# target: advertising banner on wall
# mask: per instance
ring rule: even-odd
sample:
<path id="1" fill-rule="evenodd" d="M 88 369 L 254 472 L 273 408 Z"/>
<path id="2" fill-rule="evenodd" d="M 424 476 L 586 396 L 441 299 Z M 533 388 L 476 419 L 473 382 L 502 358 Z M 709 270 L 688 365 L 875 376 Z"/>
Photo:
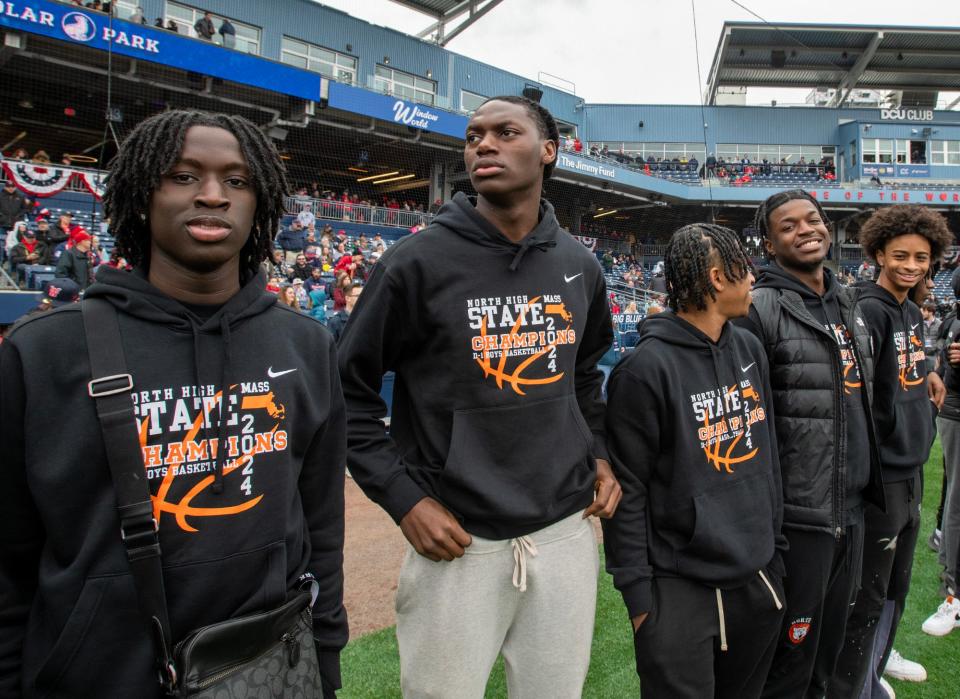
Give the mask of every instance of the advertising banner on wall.
<path id="1" fill-rule="evenodd" d="M 468 118 L 464 115 L 451 112 L 344 84 L 331 82 L 329 86 L 328 105 L 332 107 L 423 130 L 463 139 L 465 135 Z"/>
<path id="2" fill-rule="evenodd" d="M 910 164 L 862 164 L 862 172 L 864 177 L 869 177 L 876 176 L 881 178 L 885 177 L 892 178 L 924 178 L 930 176 L 930 169 L 928 165 Z"/>
<path id="3" fill-rule="evenodd" d="M 319 74 L 216 45 L 208 41 L 186 37 L 173 32 L 124 21 L 85 8 L 42 0 L 32 0 L 28 3 L 16 2 L 0 2 L 0 27 L 36 34 L 152 62 L 310 100 L 320 100 L 322 78 Z"/>

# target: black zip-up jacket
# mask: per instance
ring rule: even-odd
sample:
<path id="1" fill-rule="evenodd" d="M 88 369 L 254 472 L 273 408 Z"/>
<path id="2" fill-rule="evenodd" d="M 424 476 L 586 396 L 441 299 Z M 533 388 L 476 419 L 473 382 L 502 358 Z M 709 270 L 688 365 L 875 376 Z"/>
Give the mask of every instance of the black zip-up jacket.
<path id="1" fill-rule="evenodd" d="M 147 479 L 154 500 L 173 640 L 178 641 L 194 628 L 278 606 L 306 571 L 315 574 L 321 589 L 312 615 L 323 677 L 333 687 L 339 686 L 339 651 L 347 640 L 347 621 L 342 602 L 342 568 L 345 418 L 333 344 L 328 332 L 311 318 L 279 305 L 257 276 L 206 321 L 156 289 L 141 275 L 105 268 L 85 296 L 106 299 L 117 308 L 126 363 L 133 377 L 135 405 Z M 0 541 L 0 697 L 159 699 L 151 639 L 141 615 L 120 532 L 114 491 L 94 402 L 87 394 L 90 369 L 79 304 L 24 320 L 0 346 L 0 510 L 5 514 Z M 266 346 L 263 338 L 282 338 Z"/>
<path id="2" fill-rule="evenodd" d="M 0 189 L 0 228 L 7 229 L 12 228 L 17 221 L 22 220 L 24 216 L 30 209 L 29 203 L 21 192 L 15 189 L 11 193 L 4 189 Z"/>
<path id="3" fill-rule="evenodd" d="M 541 201 L 539 224 L 519 243 L 513 243 L 477 211 L 474 202 L 460 192 L 440 210 L 432 225 L 392 246 L 375 266 L 339 343 L 340 364 L 348 415 L 348 465 L 357 483 L 398 522 L 424 496 L 435 498 L 460 519 L 468 532 L 489 539 L 509 539 L 541 529 L 592 503 L 596 457 L 606 458 L 602 374 L 596 364 L 612 344 L 612 324 L 601 270 L 596 258 L 558 224 L 549 202 Z M 379 391 L 384 373 L 396 371 L 389 436 L 381 422 L 387 411 Z"/>
<path id="4" fill-rule="evenodd" d="M 884 508 L 883 489 L 879 454 L 871 407 L 874 375 L 873 357 L 868 328 L 856 307 L 857 290 L 838 285 L 829 269 L 824 269 L 825 283 L 828 287 L 836 286 L 835 298 L 863 384 L 859 392 L 866 420 L 869 473 L 868 483 L 859 494 L 847 492 L 851 482 L 847 470 L 847 435 L 843 356 L 836 336 L 810 313 L 798 288 L 804 286 L 774 263 L 762 269 L 754 289 L 750 314 L 739 323 L 754 332 L 764 344 L 769 361 L 784 497 L 784 528 L 827 532 L 839 537 L 854 511 L 849 505 L 863 499 Z"/>
<path id="5" fill-rule="evenodd" d="M 950 344 L 960 341 L 960 319 L 955 309 L 943 319 L 936 343 L 939 357 L 939 366 L 937 370 L 944 382 L 947 391 L 947 395 L 938 417 L 955 421 L 960 421 L 960 368 L 949 363 L 947 352 Z"/>
<path id="6" fill-rule="evenodd" d="M 727 322 L 716 344 L 690 323 L 669 311 L 650 317 L 641 325 L 639 344 L 614 369 L 608 387 L 607 440 L 615 471 L 623 489 L 623 498 L 614 517 L 603 522 L 607 566 L 632 618 L 652 608 L 651 579 L 658 577 L 680 577 L 718 588 L 737 588 L 768 567 L 782 577 L 782 557 L 774 555 L 787 549 L 781 532 L 783 501 L 767 361 L 761 343 L 751 333 Z"/>
<path id="7" fill-rule="evenodd" d="M 884 482 L 892 482 L 912 478 L 926 461 L 935 435 L 926 383 L 927 372 L 923 320 L 919 307 L 908 298 L 902 304 L 888 291 L 874 282 L 864 282 L 857 285 L 859 296 L 856 309 L 863 315 L 873 340 L 876 376 L 874 384 L 873 412 L 878 435 Z"/>

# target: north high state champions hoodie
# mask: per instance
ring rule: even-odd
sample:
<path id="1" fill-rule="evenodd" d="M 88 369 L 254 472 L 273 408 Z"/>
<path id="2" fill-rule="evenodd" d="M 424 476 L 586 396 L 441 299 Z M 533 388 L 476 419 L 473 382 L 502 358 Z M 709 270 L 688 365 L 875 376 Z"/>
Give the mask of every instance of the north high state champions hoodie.
<path id="1" fill-rule="evenodd" d="M 652 581 L 654 577 L 680 577 L 724 590 L 740 587 L 765 568 L 783 576 L 781 555 L 787 544 L 782 534 L 782 494 L 767 359 L 760 341 L 747 331 L 727 322 L 717 343 L 670 311 L 650 317 L 641 325 L 639 345 L 616 366 L 608 387 L 607 440 L 616 473 L 623 489 L 623 498 L 613 519 L 603 521 L 607 566 L 632 618 L 653 608 Z"/>
<path id="2" fill-rule="evenodd" d="M 393 245 L 375 266 L 338 346 L 348 416 L 348 465 L 357 483 L 398 522 L 426 495 L 436 499 L 453 513 L 470 533 L 490 539 L 512 538 L 538 530 L 591 504 L 595 474 L 594 457 L 606 458 L 602 378 L 596 364 L 612 343 L 612 326 L 600 264 L 578 241 L 559 227 L 549 202 L 541 202 L 539 225 L 518 244 L 512 242 L 476 211 L 473 201 L 461 193 L 443 207 L 430 227 Z M 396 371 L 390 432 L 386 435 L 382 421 L 387 408 L 378 394 L 384 372 Z"/>
<path id="3" fill-rule="evenodd" d="M 927 391 L 923 317 L 917 305 L 907 298 L 902 304 L 888 291 L 873 281 L 856 285 L 860 292 L 858 307 L 866 322 L 874 344 L 875 374 L 873 413 L 877 430 L 884 483 L 911 479 L 926 461 L 935 436 Z"/>
<path id="4" fill-rule="evenodd" d="M 158 516 L 165 586 L 174 642 L 201 626 L 280 605 L 303 573 L 313 573 L 321 584 L 313 621 L 324 679 L 339 687 L 339 650 L 347 640 L 347 622 L 342 603 L 342 571 L 345 417 L 332 339 L 317 321 L 281 306 L 264 289 L 263 276 L 255 277 L 206 322 L 155 288 L 142 275 L 104 268 L 86 296 L 106 299 L 117 308 L 125 356 L 134 384 L 134 397 L 148 482 Z M 0 529 L 0 697 L 159 697 L 151 641 L 141 616 L 121 537 L 115 497 L 93 399 L 86 394 L 90 371 L 80 307 L 76 305 L 34 316 L 16 327 L 0 347 L 0 507 L 4 524 Z"/>

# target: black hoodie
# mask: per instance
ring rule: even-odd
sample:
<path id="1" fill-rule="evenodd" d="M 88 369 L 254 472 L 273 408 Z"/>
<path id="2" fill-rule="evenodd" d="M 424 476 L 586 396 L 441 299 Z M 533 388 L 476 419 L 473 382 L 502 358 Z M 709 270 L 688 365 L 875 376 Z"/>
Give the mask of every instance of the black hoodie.
<path id="1" fill-rule="evenodd" d="M 86 296 L 106 299 L 117 308 L 125 356 L 135 387 L 134 397 L 147 477 L 158 515 L 165 585 L 174 641 L 200 626 L 279 605 L 304 573 L 314 573 L 321 585 L 314 612 L 314 630 L 325 680 L 339 686 L 339 651 L 347 639 L 347 620 L 342 604 L 343 482 L 345 454 L 345 419 L 332 339 L 318 322 L 277 304 L 257 276 L 205 321 L 155 288 L 142 275 L 104 268 Z M 0 508 L 5 516 L 0 548 L 0 697 L 160 697 L 148 633 L 142 620 L 120 533 L 113 488 L 93 400 L 86 394 L 90 370 L 79 305 L 74 305 L 26 319 L 0 346 L 0 478 Z M 226 386 L 228 411 L 221 420 L 220 395 Z"/>
<path id="2" fill-rule="evenodd" d="M 928 458 L 934 435 L 926 384 L 926 369 L 923 319 L 919 307 L 907 298 L 902 304 L 888 291 L 874 282 L 864 282 L 856 286 L 860 291 L 858 307 L 868 325 L 874 346 L 876 374 L 874 390 L 873 412 L 878 435 L 884 483 L 911 479 Z"/>
<path id="3" fill-rule="evenodd" d="M 652 609 L 651 580 L 655 577 L 682 577 L 724 590 L 739 587 L 768 566 L 782 576 L 782 559 L 774 555 L 787 547 L 781 531 L 783 509 L 779 466 L 766 355 L 760 341 L 747 331 L 727 322 L 717 343 L 670 311 L 650 317 L 641 325 L 639 344 L 615 368 L 608 387 L 607 438 L 614 466 L 624 494 L 614 518 L 603 522 L 607 565 L 632 617 Z"/>
<path id="4" fill-rule="evenodd" d="M 827 268 L 823 269 L 825 291 L 823 295 L 818 294 L 773 261 L 763 269 L 754 288 L 770 288 L 791 290 L 800 296 L 805 308 L 815 320 L 834 336 L 839 351 L 843 374 L 843 393 L 844 405 L 846 482 L 843 501 L 847 512 L 847 521 L 855 521 L 859 518 L 853 514 L 859 511 L 863 503 L 862 492 L 870 481 L 870 447 L 868 420 L 863 393 L 863 383 L 853 346 L 850 330 L 844 322 L 838 299 L 840 285 L 833 273 Z"/>
<path id="5" fill-rule="evenodd" d="M 348 414 L 348 465 L 358 484 L 398 522 L 422 497 L 434 497 L 458 517 L 468 532 L 487 538 L 508 539 L 538 530 L 591 504 L 595 474 L 594 457 L 606 458 L 601 374 L 596 363 L 612 344 L 612 326 L 601 268 L 593 255 L 559 226 L 549 203 L 541 201 L 539 224 L 519 243 L 513 243 L 476 211 L 474 203 L 461 193 L 442 207 L 431 226 L 394 244 L 375 266 L 339 343 L 341 373 Z M 386 435 L 382 421 L 387 409 L 379 394 L 383 374 L 396 371 L 390 434 Z"/>

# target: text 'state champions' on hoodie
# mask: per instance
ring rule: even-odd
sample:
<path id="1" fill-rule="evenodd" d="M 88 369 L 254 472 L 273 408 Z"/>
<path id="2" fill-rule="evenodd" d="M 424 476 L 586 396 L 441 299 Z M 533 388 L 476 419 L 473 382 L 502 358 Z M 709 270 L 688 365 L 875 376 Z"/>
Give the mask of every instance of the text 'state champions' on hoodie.
<path id="1" fill-rule="evenodd" d="M 463 522 L 466 531 L 486 538 L 507 539 L 537 530 L 591 504 L 595 477 L 594 457 L 606 458 L 601 374 L 596 364 L 612 343 L 612 326 L 601 269 L 596 258 L 558 224 L 550 204 L 542 200 L 538 226 L 519 243 L 513 243 L 481 215 L 467 196 L 458 194 L 438 212 L 432 226 L 393 245 L 377 263 L 339 346 L 348 418 L 348 464 L 359 485 L 398 522 L 424 495 L 437 499 Z M 376 390 L 384 372 L 396 371 L 389 439 L 379 420 L 386 412 Z"/>

